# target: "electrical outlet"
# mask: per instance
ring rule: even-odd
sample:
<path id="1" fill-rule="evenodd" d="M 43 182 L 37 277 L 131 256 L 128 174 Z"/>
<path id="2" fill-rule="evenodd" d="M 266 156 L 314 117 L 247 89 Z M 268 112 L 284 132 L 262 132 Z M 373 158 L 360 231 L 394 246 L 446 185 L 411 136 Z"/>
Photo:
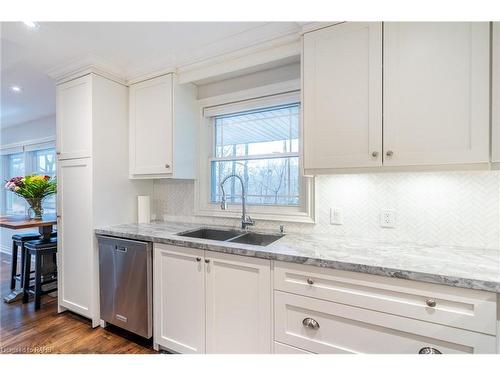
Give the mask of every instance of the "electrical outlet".
<path id="1" fill-rule="evenodd" d="M 343 225 L 343 213 L 342 209 L 338 208 L 331 208 L 330 211 L 330 224 L 335 225 Z"/>
<path id="2" fill-rule="evenodd" d="M 391 209 L 383 209 L 385 210 L 381 210 L 380 219 L 380 226 L 384 228 L 395 228 L 396 224 L 396 211 Z"/>

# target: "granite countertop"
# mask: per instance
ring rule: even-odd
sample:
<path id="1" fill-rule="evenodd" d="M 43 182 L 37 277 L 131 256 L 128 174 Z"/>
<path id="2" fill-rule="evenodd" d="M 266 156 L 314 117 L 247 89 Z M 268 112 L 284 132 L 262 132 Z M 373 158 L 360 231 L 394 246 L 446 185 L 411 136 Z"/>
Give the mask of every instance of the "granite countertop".
<path id="1" fill-rule="evenodd" d="M 336 237 L 326 234 L 288 234 L 266 247 L 184 237 L 175 234 L 202 227 L 229 229 L 233 228 L 199 224 L 170 222 L 157 222 L 149 224 L 126 224 L 95 229 L 95 233 L 99 234 L 175 245 L 248 256 L 311 265 L 330 268 L 386 276 L 500 293 L 500 249 L 485 249 L 443 246 L 430 246 L 405 243 L 386 243 L 364 240 L 356 240 Z"/>

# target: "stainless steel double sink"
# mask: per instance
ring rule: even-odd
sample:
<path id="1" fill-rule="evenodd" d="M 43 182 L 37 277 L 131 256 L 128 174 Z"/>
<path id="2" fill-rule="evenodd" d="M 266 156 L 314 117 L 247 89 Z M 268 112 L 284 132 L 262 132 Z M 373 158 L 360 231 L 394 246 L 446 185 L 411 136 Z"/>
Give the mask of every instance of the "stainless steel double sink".
<path id="1" fill-rule="evenodd" d="M 213 240 L 226 242 L 246 244 L 262 246 L 266 246 L 276 241 L 285 235 L 281 234 L 264 234 L 252 232 L 245 232 L 234 230 L 226 230 L 207 228 L 201 228 L 185 232 L 179 233 L 177 235 L 185 237 Z"/>

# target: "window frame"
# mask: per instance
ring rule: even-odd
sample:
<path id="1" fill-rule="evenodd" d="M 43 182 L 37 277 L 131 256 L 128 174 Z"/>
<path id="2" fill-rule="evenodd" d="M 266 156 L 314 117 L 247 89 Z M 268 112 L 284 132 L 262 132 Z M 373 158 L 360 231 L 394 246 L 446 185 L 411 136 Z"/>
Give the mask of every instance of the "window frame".
<path id="1" fill-rule="evenodd" d="M 7 194 L 14 194 L 7 191 L 3 186 L 4 184 L 3 179 L 11 178 L 10 176 L 10 168 L 9 159 L 11 155 L 22 154 L 24 162 L 24 171 L 21 175 L 26 175 L 36 173 L 35 168 L 36 163 L 35 159 L 37 151 L 44 150 L 53 149 L 55 154 L 56 145 L 55 141 L 47 138 L 45 138 L 38 141 L 34 140 L 26 143 L 21 143 L 9 145 L 1 146 L 1 154 L 3 171 L 2 180 L 1 208 L 2 214 L 13 215 L 27 215 L 29 206 L 23 198 L 25 208 L 24 212 L 20 212 L 12 211 L 12 207 L 8 207 L 8 201 Z M 57 176 L 57 156 L 55 156 L 56 169 L 53 176 Z M 55 213 L 57 209 L 57 198 L 53 209 Z M 52 211 L 52 207 L 43 207 L 45 208 Z"/>
<path id="2" fill-rule="evenodd" d="M 222 211 L 219 204 L 211 202 L 211 164 L 213 160 L 221 160 L 221 158 L 214 158 L 215 144 L 215 134 L 214 117 L 220 115 L 295 103 L 301 104 L 301 94 L 299 89 L 266 94 L 262 94 L 261 90 L 255 89 L 240 93 L 233 94 L 237 100 L 233 100 L 231 95 L 200 100 L 200 123 L 198 143 L 199 143 L 200 156 L 198 164 L 198 177 L 195 181 L 195 216 L 207 216 L 229 218 L 241 218 L 241 203 L 234 203 L 228 204 L 228 210 Z M 261 220 L 286 221 L 292 222 L 315 223 L 314 204 L 314 178 L 310 176 L 304 176 L 302 146 L 303 142 L 302 119 L 302 108 L 299 115 L 299 146 L 298 155 L 299 159 L 300 197 L 299 205 L 248 205 L 248 212 L 254 219 Z M 280 154 L 281 158 L 287 154 Z"/>

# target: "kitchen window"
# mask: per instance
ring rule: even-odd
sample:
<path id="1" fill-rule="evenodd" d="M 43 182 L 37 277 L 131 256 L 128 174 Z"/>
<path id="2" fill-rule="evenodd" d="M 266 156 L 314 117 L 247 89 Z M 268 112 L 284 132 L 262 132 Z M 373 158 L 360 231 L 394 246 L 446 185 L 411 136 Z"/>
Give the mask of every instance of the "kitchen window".
<path id="1" fill-rule="evenodd" d="M 211 202 L 219 202 L 222 194 L 220 184 L 223 178 L 231 174 L 236 174 L 243 178 L 248 205 L 273 205 L 298 206 L 300 198 L 299 152 L 298 147 L 300 103 L 292 103 L 285 105 L 259 109 L 214 117 L 214 156 L 211 160 Z M 241 185 L 233 179 L 226 182 L 225 189 L 228 203 L 241 203 Z"/>
<path id="2" fill-rule="evenodd" d="M 41 174 L 55 177 L 56 173 L 56 155 L 55 148 L 42 145 L 30 145 L 18 148 L 24 149 L 24 152 L 18 152 L 7 154 L 2 156 L 3 166 L 3 171 L 2 180 L 3 184 L 12 177 L 19 176 L 23 176 L 27 174 Z M 2 184 L 2 199 L 3 203 L 2 212 L 8 214 L 26 214 L 28 207 L 26 201 L 22 198 L 4 189 Z M 43 202 L 44 213 L 55 213 L 56 209 L 56 197 L 54 195 L 46 198 Z"/>
<path id="3" fill-rule="evenodd" d="M 228 179 L 224 185 L 226 200 L 229 206 L 228 211 L 220 211 L 220 203 L 222 196 L 220 183 L 227 175 L 236 174 L 242 178 L 246 193 L 246 202 L 249 207 L 249 212 L 255 219 L 312 222 L 312 178 L 305 178 L 301 172 L 301 152 L 300 127 L 301 109 L 299 92 L 294 92 L 210 106 L 203 108 L 204 120 L 201 126 L 201 163 L 207 168 L 200 168 L 200 177 L 196 183 L 197 214 L 203 216 L 238 217 L 241 213 L 241 184 L 235 179 Z"/>

